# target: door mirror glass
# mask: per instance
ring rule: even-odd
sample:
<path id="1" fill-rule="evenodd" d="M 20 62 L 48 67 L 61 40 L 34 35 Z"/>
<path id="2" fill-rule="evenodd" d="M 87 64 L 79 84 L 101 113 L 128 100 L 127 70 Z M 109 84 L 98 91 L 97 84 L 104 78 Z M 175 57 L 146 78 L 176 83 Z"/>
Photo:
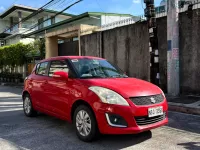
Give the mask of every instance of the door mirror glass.
<path id="1" fill-rule="evenodd" d="M 53 78 L 61 80 L 68 80 L 68 73 L 63 71 L 56 71 L 55 73 L 54 71 Z"/>

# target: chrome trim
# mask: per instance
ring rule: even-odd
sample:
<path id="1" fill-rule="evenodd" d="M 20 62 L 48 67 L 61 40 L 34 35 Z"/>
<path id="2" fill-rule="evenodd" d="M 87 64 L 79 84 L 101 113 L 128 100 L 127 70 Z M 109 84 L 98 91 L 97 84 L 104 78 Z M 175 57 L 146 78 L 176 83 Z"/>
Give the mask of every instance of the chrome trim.
<path id="1" fill-rule="evenodd" d="M 109 125 L 113 127 L 115 127 L 126 128 L 128 126 L 120 125 L 112 124 L 110 121 L 109 117 L 107 113 L 105 113 L 106 118 Z"/>

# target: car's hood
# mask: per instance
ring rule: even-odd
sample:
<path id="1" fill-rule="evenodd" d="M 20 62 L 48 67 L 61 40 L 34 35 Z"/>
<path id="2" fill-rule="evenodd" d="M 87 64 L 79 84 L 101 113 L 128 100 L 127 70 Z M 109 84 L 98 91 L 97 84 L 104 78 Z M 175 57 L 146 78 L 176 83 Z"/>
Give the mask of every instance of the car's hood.
<path id="1" fill-rule="evenodd" d="M 120 94 L 124 97 L 127 98 L 131 97 L 144 96 L 160 94 L 163 92 L 158 87 L 150 83 L 139 79 L 131 78 L 108 78 L 106 79 L 81 79 L 81 82 L 89 87 L 92 86 L 99 86 L 107 88 L 112 90 Z"/>

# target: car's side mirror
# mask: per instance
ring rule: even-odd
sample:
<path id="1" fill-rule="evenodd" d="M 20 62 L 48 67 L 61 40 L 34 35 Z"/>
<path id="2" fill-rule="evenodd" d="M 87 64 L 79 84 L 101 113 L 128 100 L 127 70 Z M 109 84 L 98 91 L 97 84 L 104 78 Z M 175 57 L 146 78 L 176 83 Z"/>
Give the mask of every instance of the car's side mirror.
<path id="1" fill-rule="evenodd" d="M 54 71 L 53 78 L 61 80 L 68 80 L 68 73 L 63 71 L 56 71 L 55 73 Z"/>

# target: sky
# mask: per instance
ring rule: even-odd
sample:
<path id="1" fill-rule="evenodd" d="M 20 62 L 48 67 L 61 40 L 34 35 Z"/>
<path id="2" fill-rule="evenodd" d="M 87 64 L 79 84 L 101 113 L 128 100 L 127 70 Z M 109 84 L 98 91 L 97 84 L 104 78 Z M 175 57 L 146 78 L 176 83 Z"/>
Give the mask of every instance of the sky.
<path id="1" fill-rule="evenodd" d="M 144 13 L 145 3 L 144 5 L 143 0 L 83 0 L 83 1 L 70 8 L 70 9 L 65 12 L 70 13 L 77 15 L 86 12 L 106 12 L 119 13 L 123 13 L 135 15 L 143 15 Z M 0 0 L 0 13 L 4 12 L 4 11 L 10 7 L 15 4 L 19 4 L 29 6 L 39 8 L 51 0 Z M 60 10 L 61 10 L 68 6 L 70 3 L 71 2 L 72 3 L 77 0 L 61 0 L 59 4 L 55 5 L 49 9 Z M 161 0 L 154 0 L 156 6 L 159 6 Z"/>

